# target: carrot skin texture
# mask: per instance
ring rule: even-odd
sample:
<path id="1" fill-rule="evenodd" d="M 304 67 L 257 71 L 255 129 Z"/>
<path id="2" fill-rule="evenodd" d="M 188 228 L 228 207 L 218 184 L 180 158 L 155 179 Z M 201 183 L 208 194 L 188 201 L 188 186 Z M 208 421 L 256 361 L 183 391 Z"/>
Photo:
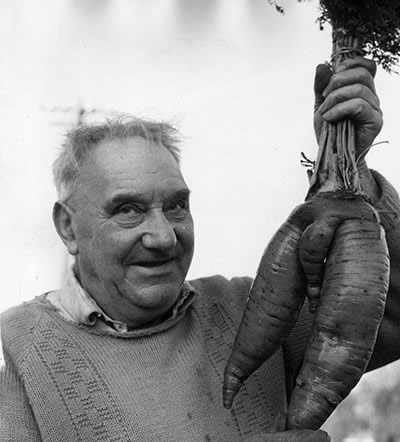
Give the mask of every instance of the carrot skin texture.
<path id="1" fill-rule="evenodd" d="M 327 217 L 315 221 L 306 228 L 299 242 L 299 256 L 301 264 L 307 280 L 307 295 L 309 302 L 309 310 L 313 314 L 318 304 L 323 279 L 324 263 L 327 253 L 336 229 L 342 220 L 338 217 Z"/>
<path id="2" fill-rule="evenodd" d="M 389 257 L 382 227 L 376 221 L 351 219 L 345 221 L 337 228 L 325 267 L 324 280 L 322 287 L 321 301 L 316 311 L 311 338 L 306 350 L 303 365 L 298 376 L 288 409 L 287 429 L 318 429 L 358 382 L 365 371 L 373 350 L 379 326 L 383 316 L 389 281 Z"/>
<path id="3" fill-rule="evenodd" d="M 251 374 L 281 346 L 293 327 L 305 297 L 306 286 L 319 290 L 325 276 L 322 271 L 332 240 L 336 235 L 336 231 L 343 222 L 352 221 L 363 224 L 370 223 L 375 227 L 375 236 L 380 237 L 385 243 L 379 223 L 379 217 L 373 208 L 361 198 L 351 195 L 339 193 L 339 194 L 322 194 L 298 206 L 293 210 L 288 219 L 277 232 L 266 249 L 261 260 L 234 343 L 232 352 L 225 370 L 223 393 L 224 408 L 230 408 L 241 385 Z M 366 262 L 363 271 L 367 271 Z"/>
<path id="4" fill-rule="evenodd" d="M 276 352 L 294 326 L 305 297 L 305 281 L 297 252 L 298 241 L 303 231 L 289 219 L 278 230 L 265 250 L 258 269 L 235 340 L 233 350 L 225 370 L 223 392 L 223 403 L 225 408 L 231 408 L 234 398 L 239 390 L 241 385 L 247 377 L 260 367 L 262 363 Z"/>

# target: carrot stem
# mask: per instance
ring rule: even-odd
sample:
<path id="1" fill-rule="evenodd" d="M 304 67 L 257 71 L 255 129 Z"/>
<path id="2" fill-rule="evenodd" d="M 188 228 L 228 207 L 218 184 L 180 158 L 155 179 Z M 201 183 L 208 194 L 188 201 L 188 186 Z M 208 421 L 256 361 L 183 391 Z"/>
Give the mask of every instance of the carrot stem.
<path id="1" fill-rule="evenodd" d="M 354 124 L 349 120 L 345 120 L 334 124 L 324 122 L 320 136 L 318 154 L 313 173 L 310 180 L 310 186 L 307 199 L 314 197 L 316 194 L 326 192 L 348 192 L 366 197 L 362 189 L 357 165 L 355 131 Z M 339 65 L 344 59 L 353 57 L 355 53 L 359 53 L 361 46 L 359 39 L 354 38 L 347 34 L 344 29 L 334 29 L 332 35 L 333 42 L 332 49 L 332 57 L 331 66 L 334 73 L 337 71 Z"/>

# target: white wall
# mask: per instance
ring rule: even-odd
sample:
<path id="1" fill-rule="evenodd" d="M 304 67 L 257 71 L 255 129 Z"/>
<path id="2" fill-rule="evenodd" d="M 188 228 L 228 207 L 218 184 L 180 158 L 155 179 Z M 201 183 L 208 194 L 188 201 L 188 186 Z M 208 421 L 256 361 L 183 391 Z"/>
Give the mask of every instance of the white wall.
<path id="1" fill-rule="evenodd" d="M 192 210 L 196 221 L 197 245 L 190 277 L 218 273 L 226 275 L 254 275 L 262 251 L 273 233 L 295 205 L 302 201 L 307 189 L 306 171 L 300 165 L 300 151 L 313 158 L 316 151 L 312 128 L 313 80 L 315 65 L 330 57 L 330 31 L 320 32 L 316 23 L 317 1 L 299 3 L 281 0 L 287 15 L 281 16 L 264 0 L 1 0 L 0 5 L 0 64 L 1 70 L 0 111 L 3 124 L 0 153 L 0 200 L 2 204 L 0 223 L 1 262 L 3 285 L 0 310 L 58 286 L 65 266 L 65 252 L 54 231 L 51 220 L 51 207 L 55 198 L 50 171 L 63 131 L 77 119 L 76 111 L 79 106 L 98 112 L 88 114 L 91 119 L 107 111 L 119 111 L 176 121 L 184 133 L 183 171 L 192 190 Z M 400 137 L 396 106 L 400 98 L 400 78 L 380 71 L 377 79 L 386 125 L 378 141 L 389 140 L 391 144 L 378 147 L 370 154 L 370 164 L 384 172 L 399 189 L 400 178 L 396 170 L 400 157 L 397 144 Z"/>
<path id="2" fill-rule="evenodd" d="M 254 275 L 260 256 L 270 237 L 295 205 L 302 201 L 307 190 L 306 172 L 300 165 L 300 151 L 313 158 L 316 151 L 312 128 L 313 80 L 315 65 L 330 57 L 330 30 L 320 32 L 316 24 L 317 2 L 280 1 L 287 9 L 283 18 L 264 0 L 0 0 L 0 114 L 2 125 L 0 144 L 0 231 L 2 282 L 0 311 L 60 285 L 67 256 L 52 227 L 51 210 L 55 197 L 50 170 L 64 131 L 76 120 L 79 105 L 89 111 L 89 119 L 110 111 L 118 111 L 177 121 L 184 135 L 183 171 L 192 190 L 192 210 L 196 221 L 197 245 L 190 277 L 219 273 L 226 275 Z M 391 144 L 377 147 L 369 154 L 370 165 L 380 170 L 400 189 L 400 175 L 397 170 L 400 163 L 398 109 L 400 98 L 400 77 L 379 70 L 376 82 L 385 116 L 385 127 L 377 141 L 389 140 Z"/>

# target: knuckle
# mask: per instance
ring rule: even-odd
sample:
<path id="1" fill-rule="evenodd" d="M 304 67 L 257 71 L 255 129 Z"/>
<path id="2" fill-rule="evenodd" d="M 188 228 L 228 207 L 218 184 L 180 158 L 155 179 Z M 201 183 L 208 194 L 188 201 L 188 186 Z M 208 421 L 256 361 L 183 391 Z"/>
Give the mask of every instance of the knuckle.
<path id="1" fill-rule="evenodd" d="M 371 72 L 366 68 L 359 68 L 360 79 L 364 81 L 363 82 L 367 84 L 370 80 L 371 82 Z"/>
<path id="2" fill-rule="evenodd" d="M 357 99 L 354 99 L 353 107 L 353 111 L 354 117 L 362 119 L 362 118 L 366 112 L 367 108 L 365 101 L 360 98 L 355 98 Z"/>
<path id="3" fill-rule="evenodd" d="M 356 96 L 363 97 L 366 92 L 366 87 L 365 85 L 361 83 L 358 83 L 354 85 L 353 90 L 353 94 Z"/>
<path id="4" fill-rule="evenodd" d="M 372 77 L 375 77 L 377 69 L 377 66 L 375 61 L 369 59 L 365 59 L 364 57 L 365 63 L 366 68 Z"/>
<path id="5" fill-rule="evenodd" d="M 383 126 L 384 122 L 383 118 L 383 114 L 381 111 L 378 115 L 377 119 L 376 120 L 376 125 L 378 130 L 380 130 Z"/>
<path id="6" fill-rule="evenodd" d="M 330 80 L 330 84 L 332 89 L 337 89 L 341 87 L 342 87 L 343 83 L 342 76 L 339 74 L 341 73 L 337 73 L 333 74 Z"/>
<path id="7" fill-rule="evenodd" d="M 368 59 L 362 56 L 355 56 L 354 58 L 348 59 L 342 62 L 343 66 L 344 69 L 363 68 L 363 69 L 368 71 L 370 75 L 375 76 L 377 70 L 377 66 L 375 61 L 371 59 Z"/>

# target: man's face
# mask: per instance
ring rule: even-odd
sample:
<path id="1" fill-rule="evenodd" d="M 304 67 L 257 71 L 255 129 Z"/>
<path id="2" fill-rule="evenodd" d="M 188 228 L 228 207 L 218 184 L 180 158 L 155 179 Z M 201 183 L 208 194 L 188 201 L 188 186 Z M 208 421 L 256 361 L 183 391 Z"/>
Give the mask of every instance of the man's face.
<path id="1" fill-rule="evenodd" d="M 124 139 L 106 140 L 99 144 L 85 161 L 78 182 L 78 188 L 68 203 L 72 209 L 72 226 L 74 230 L 77 251 L 76 258 L 76 268 L 81 284 L 111 318 L 125 322 L 132 328 L 151 322 L 166 313 L 178 298 L 192 259 L 194 244 L 193 222 L 189 209 L 189 191 L 175 160 L 165 147 L 146 141 L 139 137 Z"/>

